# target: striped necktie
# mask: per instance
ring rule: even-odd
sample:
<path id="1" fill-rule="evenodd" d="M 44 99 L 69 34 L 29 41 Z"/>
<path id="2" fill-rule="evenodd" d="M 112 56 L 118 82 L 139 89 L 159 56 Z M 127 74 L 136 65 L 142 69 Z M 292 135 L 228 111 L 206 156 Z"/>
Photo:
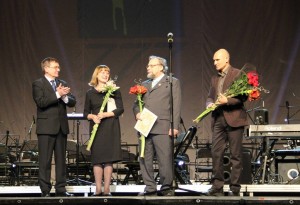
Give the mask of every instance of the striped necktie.
<path id="1" fill-rule="evenodd" d="M 56 92 L 56 85 L 54 80 L 49 81 L 51 82 L 51 85 L 54 91 Z"/>

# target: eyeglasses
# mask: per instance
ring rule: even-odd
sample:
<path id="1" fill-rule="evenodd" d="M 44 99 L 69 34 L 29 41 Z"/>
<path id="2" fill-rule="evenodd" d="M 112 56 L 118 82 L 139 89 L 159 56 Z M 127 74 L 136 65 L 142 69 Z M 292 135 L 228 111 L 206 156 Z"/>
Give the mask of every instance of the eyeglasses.
<path id="1" fill-rule="evenodd" d="M 55 67 L 46 66 L 52 69 L 60 69 L 62 67 L 58 66 L 53 66 Z"/>
<path id="2" fill-rule="evenodd" d="M 147 65 L 146 68 L 151 67 L 151 68 L 155 66 L 161 65 L 163 64 L 155 64 L 151 65 Z"/>

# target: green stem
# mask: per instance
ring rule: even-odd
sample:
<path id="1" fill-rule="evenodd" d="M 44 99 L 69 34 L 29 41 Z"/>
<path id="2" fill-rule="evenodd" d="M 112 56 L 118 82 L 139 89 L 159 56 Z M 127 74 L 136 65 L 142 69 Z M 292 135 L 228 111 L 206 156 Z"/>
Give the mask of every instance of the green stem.
<path id="1" fill-rule="evenodd" d="M 143 158 L 144 158 L 145 144 L 145 136 L 143 136 L 142 133 L 139 139 L 140 141 L 140 147 L 141 145 L 140 152 L 140 157 Z M 143 102 L 141 98 L 142 96 L 142 94 L 137 94 L 137 98 L 139 106 L 140 113 L 142 112 L 143 108 Z"/>
<path id="2" fill-rule="evenodd" d="M 97 123 L 95 124 L 94 124 L 90 139 L 89 140 L 86 150 L 89 151 L 90 151 L 92 145 L 96 134 L 98 129 L 99 124 Z M 108 90 L 105 96 L 100 109 L 99 114 L 102 113 L 103 113 L 105 107 L 108 101 L 110 96 L 112 93 L 113 92 L 109 90 L 109 92 Z"/>

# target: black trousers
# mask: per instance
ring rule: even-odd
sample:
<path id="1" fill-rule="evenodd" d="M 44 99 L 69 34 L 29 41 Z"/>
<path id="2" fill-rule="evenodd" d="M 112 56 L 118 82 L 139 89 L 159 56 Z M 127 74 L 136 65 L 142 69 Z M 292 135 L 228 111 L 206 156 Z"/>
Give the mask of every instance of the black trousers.
<path id="1" fill-rule="evenodd" d="M 239 127 L 235 128 L 228 125 L 223 115 L 222 114 L 216 117 L 215 124 L 213 128 L 212 147 L 213 174 L 212 177 L 212 187 L 216 189 L 221 189 L 224 185 L 224 167 L 223 162 L 224 154 L 226 147 L 228 141 L 229 147 L 231 155 L 231 163 L 232 167 L 231 174 L 230 189 L 233 191 L 239 191 L 241 186 L 240 185 L 240 181 L 242 170 L 242 144 L 244 127 Z"/>
<path id="2" fill-rule="evenodd" d="M 67 135 L 60 132 L 56 135 L 38 135 L 38 140 L 39 162 L 39 182 L 40 188 L 42 192 L 50 192 L 52 186 L 51 181 L 51 166 L 53 151 L 54 153 L 56 181 L 55 188 L 57 192 L 65 192 L 66 180 L 66 153 Z"/>

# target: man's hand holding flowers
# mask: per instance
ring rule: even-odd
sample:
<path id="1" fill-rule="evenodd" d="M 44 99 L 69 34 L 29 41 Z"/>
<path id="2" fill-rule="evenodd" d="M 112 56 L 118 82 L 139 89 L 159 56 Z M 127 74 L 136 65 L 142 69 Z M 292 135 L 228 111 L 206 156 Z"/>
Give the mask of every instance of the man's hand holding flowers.
<path id="1" fill-rule="evenodd" d="M 199 122 L 211 112 L 215 110 L 218 106 L 223 105 L 228 103 L 228 98 L 230 98 L 235 97 L 239 95 L 243 95 L 247 97 L 249 101 L 257 100 L 260 96 L 260 92 L 270 93 L 269 92 L 269 91 L 260 86 L 257 72 L 254 70 L 247 72 L 245 70 L 248 65 L 246 64 L 242 70 L 241 69 L 241 74 L 223 94 L 221 92 L 218 96 L 217 100 L 213 103 L 212 102 L 207 105 L 206 110 L 205 110 L 194 120 L 193 121 L 197 123 Z"/>
<path id="2" fill-rule="evenodd" d="M 217 102 L 218 105 L 227 104 L 228 102 L 228 100 L 226 96 L 221 93 L 220 93 L 218 97 Z"/>

